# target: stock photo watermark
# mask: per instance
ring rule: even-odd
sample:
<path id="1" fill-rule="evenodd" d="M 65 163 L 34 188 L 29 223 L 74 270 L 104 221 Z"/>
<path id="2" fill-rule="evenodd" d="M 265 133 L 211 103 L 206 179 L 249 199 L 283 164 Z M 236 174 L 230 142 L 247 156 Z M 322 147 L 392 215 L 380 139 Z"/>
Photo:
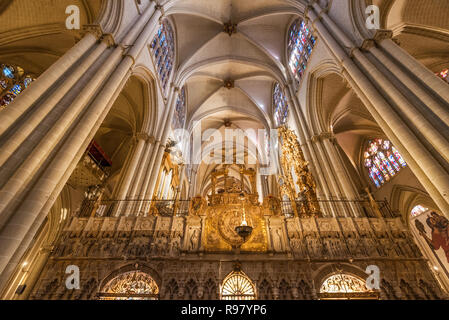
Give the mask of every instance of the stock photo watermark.
<path id="1" fill-rule="evenodd" d="M 69 30 L 79 30 L 80 28 L 81 21 L 80 20 L 80 8 L 75 5 L 71 5 L 66 7 L 66 9 L 65 14 L 69 15 L 66 19 L 66 28 Z"/>

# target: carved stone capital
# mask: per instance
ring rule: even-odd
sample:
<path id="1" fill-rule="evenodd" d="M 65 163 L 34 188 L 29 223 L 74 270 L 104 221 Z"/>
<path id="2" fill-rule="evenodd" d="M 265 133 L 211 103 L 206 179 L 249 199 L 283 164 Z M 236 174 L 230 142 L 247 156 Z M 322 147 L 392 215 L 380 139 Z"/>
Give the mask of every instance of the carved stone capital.
<path id="1" fill-rule="evenodd" d="M 159 10 L 160 11 L 162 16 L 161 17 L 160 19 L 164 16 L 165 12 L 165 11 L 162 5 L 158 4 L 155 6 L 155 10 Z"/>
<path id="2" fill-rule="evenodd" d="M 112 34 L 108 33 L 101 36 L 100 40 L 105 42 L 106 43 L 108 47 L 112 47 L 116 46 L 115 40 Z"/>
<path id="3" fill-rule="evenodd" d="M 380 29 L 378 30 L 377 30 L 373 38 L 375 40 L 373 41 L 379 42 L 386 39 L 392 39 L 393 35 L 393 31 L 391 30 Z"/>
<path id="4" fill-rule="evenodd" d="M 311 137 L 311 140 L 314 144 L 315 143 L 320 141 L 320 135 L 315 135 Z"/>
<path id="5" fill-rule="evenodd" d="M 334 138 L 334 137 L 333 133 L 329 132 L 324 132 L 320 134 L 320 138 L 323 140 L 327 139 L 332 141 Z"/>
<path id="6" fill-rule="evenodd" d="M 366 41 L 365 39 L 360 47 L 361 50 L 364 51 L 368 51 L 373 47 L 375 47 L 375 41 L 372 39 L 366 39 Z"/>
<path id="7" fill-rule="evenodd" d="M 100 25 L 98 24 L 85 24 L 87 25 L 83 25 L 82 32 L 82 33 L 86 34 L 87 33 L 92 33 L 97 39 L 101 39 L 101 38 L 103 35 L 103 31 Z"/>
<path id="8" fill-rule="evenodd" d="M 147 133 L 137 133 L 136 135 L 136 139 L 139 140 L 144 140 L 145 142 L 149 141 L 150 137 Z"/>

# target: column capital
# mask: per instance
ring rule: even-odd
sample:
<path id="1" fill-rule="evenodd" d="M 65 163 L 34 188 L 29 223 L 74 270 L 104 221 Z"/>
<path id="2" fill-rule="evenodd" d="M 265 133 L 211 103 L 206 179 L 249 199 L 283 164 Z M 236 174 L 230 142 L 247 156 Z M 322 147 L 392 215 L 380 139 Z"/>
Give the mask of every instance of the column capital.
<path id="1" fill-rule="evenodd" d="M 156 4 L 155 9 L 155 11 L 160 11 L 161 15 L 159 18 L 159 22 L 161 23 L 165 15 L 165 11 L 162 5 L 158 4 Z"/>
<path id="2" fill-rule="evenodd" d="M 150 144 L 154 144 L 156 142 L 156 138 L 154 136 L 150 136 L 148 140 L 148 141 Z"/>
<path id="3" fill-rule="evenodd" d="M 82 33 L 84 34 L 89 33 L 93 34 L 97 39 L 101 39 L 101 38 L 103 35 L 103 31 L 101 25 L 97 24 L 87 24 L 82 26 Z"/>
<path id="4" fill-rule="evenodd" d="M 323 132 L 319 135 L 322 140 L 326 140 L 327 139 L 331 141 L 331 143 L 334 138 L 335 140 L 335 138 L 332 132 Z"/>
<path id="5" fill-rule="evenodd" d="M 377 43 L 383 40 L 388 39 L 392 39 L 393 35 L 393 31 L 391 30 L 382 29 L 378 29 L 375 34 L 373 38 L 373 40 L 377 42 Z"/>
<path id="6" fill-rule="evenodd" d="M 311 141 L 315 143 L 320 141 L 320 135 L 314 135 L 311 137 Z"/>
<path id="7" fill-rule="evenodd" d="M 100 38 L 100 40 L 105 42 L 106 43 L 108 47 L 113 47 L 117 45 L 115 41 L 114 36 L 110 33 L 106 33 L 108 34 L 103 34 Z"/>
<path id="8" fill-rule="evenodd" d="M 376 43 L 375 40 L 371 39 L 365 39 L 360 47 L 361 50 L 364 51 L 368 51 L 372 48 L 375 47 Z M 351 53 L 352 55 L 352 50 Z"/>
<path id="9" fill-rule="evenodd" d="M 141 133 L 137 133 L 136 135 L 136 139 L 139 140 L 144 140 L 146 142 L 150 140 L 150 136 L 146 133 L 142 132 Z"/>

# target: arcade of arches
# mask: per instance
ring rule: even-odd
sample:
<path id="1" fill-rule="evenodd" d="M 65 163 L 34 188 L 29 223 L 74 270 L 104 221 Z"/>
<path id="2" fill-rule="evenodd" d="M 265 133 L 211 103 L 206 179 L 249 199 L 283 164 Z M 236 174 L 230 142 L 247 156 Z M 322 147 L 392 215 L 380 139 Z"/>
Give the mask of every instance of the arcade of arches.
<path id="1" fill-rule="evenodd" d="M 2 299 L 446 299 L 449 288 L 449 4 L 448 0 L 262 0 L 258 1 L 210 0 L 17 0 L 0 3 L 0 260 L 0 295 Z M 81 29 L 67 30 L 65 7 L 74 4 L 80 8 Z M 374 4 L 380 8 L 380 30 L 366 29 L 365 7 Z M 68 290 L 65 284 L 69 264 L 80 267 L 80 289 Z M 367 284 L 367 266 L 376 266 L 380 272 L 378 287 Z"/>

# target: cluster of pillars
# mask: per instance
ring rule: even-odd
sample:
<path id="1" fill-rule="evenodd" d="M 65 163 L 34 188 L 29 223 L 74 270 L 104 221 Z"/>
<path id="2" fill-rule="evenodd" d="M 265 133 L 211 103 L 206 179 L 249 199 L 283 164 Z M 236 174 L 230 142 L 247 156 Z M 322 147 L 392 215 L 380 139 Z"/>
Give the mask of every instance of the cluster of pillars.
<path id="1" fill-rule="evenodd" d="M 396 147 L 404 158 L 415 175 L 431 197 L 445 215 L 449 217 L 449 132 L 449 91 L 448 85 L 427 68 L 401 48 L 391 39 L 392 32 L 384 30 L 377 30 L 372 39 L 368 39 L 359 47 L 349 38 L 318 3 L 312 0 L 305 13 L 306 17 L 312 24 L 319 40 L 324 43 L 340 66 L 343 75 L 388 138 Z M 318 178 L 320 195 L 327 198 L 338 197 L 357 200 L 359 194 L 344 164 L 339 148 L 333 143 L 334 139 L 331 134 L 324 132 L 314 136 L 307 124 L 291 82 L 286 86 L 294 109 L 293 114 L 298 125 L 299 138 L 306 158 L 312 163 L 315 174 Z"/>
<path id="2" fill-rule="evenodd" d="M 124 36 L 114 39 L 114 35 L 103 33 L 100 26 L 89 26 L 81 40 L 50 67 L 2 112 L 0 127 L 0 219 L 0 289 L 5 285 L 54 203 L 130 76 L 136 61 L 156 33 L 160 20 L 163 15 L 163 9 L 152 1 L 128 29 Z M 136 143 L 115 192 L 116 198 L 147 197 L 154 189 L 156 170 L 152 170 L 153 164 L 161 161 L 165 147 L 164 142 L 168 136 L 170 123 L 175 109 L 173 102 L 177 95 L 177 90 L 173 85 L 168 92 L 168 111 L 164 114 L 156 137 L 151 137 L 146 133 L 136 134 Z"/>

